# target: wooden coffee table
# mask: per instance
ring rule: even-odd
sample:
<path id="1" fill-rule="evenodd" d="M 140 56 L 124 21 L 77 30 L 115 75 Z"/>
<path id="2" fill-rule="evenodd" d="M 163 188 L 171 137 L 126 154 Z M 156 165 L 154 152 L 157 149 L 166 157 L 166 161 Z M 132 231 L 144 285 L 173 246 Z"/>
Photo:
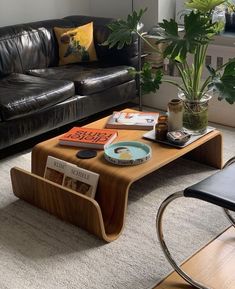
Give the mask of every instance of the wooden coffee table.
<path id="1" fill-rule="evenodd" d="M 99 151 L 96 158 L 83 160 L 76 157 L 76 153 L 80 149 L 67 146 L 62 146 L 58 144 L 58 137 L 53 138 L 39 144 L 34 147 L 32 153 L 32 174 L 18 168 L 13 168 L 11 171 L 13 190 L 16 196 L 38 207 L 43 209 L 64 220 L 83 228 L 108 242 L 112 241 L 119 237 L 123 229 L 127 203 L 129 187 L 132 183 L 148 174 L 181 157 L 186 155 L 191 158 L 203 163 L 214 167 L 220 169 L 222 168 L 222 137 L 220 132 L 216 130 L 204 136 L 198 140 L 184 148 L 180 149 L 156 143 L 142 138 L 145 131 L 137 130 L 119 130 L 118 138 L 114 141 L 141 141 L 151 146 L 152 150 L 152 158 L 147 162 L 137 166 L 131 166 L 125 167 L 117 166 L 107 162 L 103 156 L 103 151 Z M 59 158 L 100 174 L 100 177 L 95 200 L 88 198 L 85 196 L 44 179 L 43 175 L 48 154 L 49 155 Z M 104 128 L 107 118 L 105 118 L 89 124 L 87 127 L 96 128 Z"/>

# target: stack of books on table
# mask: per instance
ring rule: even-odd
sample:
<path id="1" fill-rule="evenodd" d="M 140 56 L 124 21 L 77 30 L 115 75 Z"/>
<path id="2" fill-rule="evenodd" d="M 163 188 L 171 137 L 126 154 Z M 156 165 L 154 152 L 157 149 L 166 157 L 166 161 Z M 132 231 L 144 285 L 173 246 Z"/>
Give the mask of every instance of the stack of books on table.
<path id="1" fill-rule="evenodd" d="M 133 112 L 115 111 L 108 119 L 107 123 L 105 124 L 105 128 L 101 129 L 94 128 L 80 127 L 74 127 L 66 133 L 61 136 L 58 140 L 60 145 L 65 145 L 78 147 L 82 147 L 94 149 L 105 149 L 106 146 L 113 142 L 118 135 L 118 129 L 147 130 L 152 130 L 157 122 L 159 114 L 158 112 L 138 112 L 140 111 Z"/>

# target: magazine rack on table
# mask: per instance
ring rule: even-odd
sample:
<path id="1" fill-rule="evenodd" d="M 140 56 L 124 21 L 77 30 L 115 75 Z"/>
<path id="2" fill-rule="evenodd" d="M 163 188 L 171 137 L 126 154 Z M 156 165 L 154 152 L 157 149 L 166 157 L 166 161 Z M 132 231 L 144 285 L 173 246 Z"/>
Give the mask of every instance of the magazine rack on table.
<path id="1" fill-rule="evenodd" d="M 83 228 L 91 228 L 91 232 L 101 237 L 105 233 L 102 215 L 99 205 L 96 201 L 84 195 L 80 194 L 75 191 L 50 181 L 44 178 L 16 167 L 11 169 L 11 174 L 13 189 L 16 196 L 34 205 L 36 204 L 39 208 L 43 209 L 60 218 Z"/>
<path id="2" fill-rule="evenodd" d="M 28 202 L 80 227 L 94 234 L 105 241 L 110 242 L 118 238 L 122 232 L 124 224 L 129 188 L 132 183 L 152 172 L 177 159 L 185 155 L 204 163 L 220 169 L 222 168 L 222 137 L 220 132 L 216 130 L 204 136 L 200 139 L 182 149 L 178 149 L 146 140 L 141 138 L 145 131 L 137 130 L 119 130 L 117 141 L 131 140 L 134 141 L 140 141 L 151 146 L 152 150 L 152 156 L 150 160 L 138 166 L 133 166 L 121 167 L 107 162 L 104 158 L 103 151 L 99 151 L 95 158 L 83 160 L 76 157 L 78 148 L 66 146 L 62 146 L 58 144 L 58 137 L 49 140 L 38 144 L 33 148 L 32 155 L 32 173 L 28 173 L 22 170 L 15 168 L 12 169 L 12 176 L 13 190 L 16 196 L 23 199 Z M 94 172 L 100 174 L 95 200 L 87 198 L 80 194 L 52 183 L 42 178 L 44 171 L 48 154 L 49 155 L 77 165 L 83 168 Z M 88 125 L 90 127 L 103 128 L 108 118 L 105 118 Z"/>
<path id="3" fill-rule="evenodd" d="M 104 220 L 103 217 L 100 206 L 96 200 L 87 197 L 81 194 L 50 181 L 36 174 L 31 173 L 17 167 L 13 167 L 11 171 L 12 186 L 14 194 L 19 198 L 48 212 L 56 216 L 65 221 L 67 221 L 82 228 L 104 240 L 110 242 L 118 238 L 122 231 L 126 206 L 129 184 L 123 181 L 119 186 L 120 194 L 117 191 L 115 199 L 107 198 L 106 202 L 110 205 L 110 210 L 116 206 L 116 212 L 111 212 L 110 222 Z M 106 192 L 112 191 L 112 185 L 106 187 Z M 117 201 L 117 205 L 113 204 Z"/>

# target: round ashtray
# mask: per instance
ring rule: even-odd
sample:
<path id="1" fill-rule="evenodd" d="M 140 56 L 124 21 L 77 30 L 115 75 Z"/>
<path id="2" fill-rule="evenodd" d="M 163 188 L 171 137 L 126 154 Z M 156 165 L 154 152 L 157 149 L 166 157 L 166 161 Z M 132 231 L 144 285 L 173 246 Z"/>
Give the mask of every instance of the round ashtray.
<path id="1" fill-rule="evenodd" d="M 141 164 L 145 162 L 151 158 L 152 152 L 151 148 L 150 146 L 140 142 L 132 141 L 124 142 L 118 142 L 110 145 L 105 148 L 104 152 L 104 156 L 106 160 L 114 164 L 119 165 L 136 165 Z"/>

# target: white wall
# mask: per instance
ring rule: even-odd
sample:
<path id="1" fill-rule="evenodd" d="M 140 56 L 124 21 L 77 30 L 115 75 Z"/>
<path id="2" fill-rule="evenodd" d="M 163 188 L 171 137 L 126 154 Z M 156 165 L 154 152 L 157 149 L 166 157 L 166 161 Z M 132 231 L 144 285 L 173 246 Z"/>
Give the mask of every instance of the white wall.
<path id="1" fill-rule="evenodd" d="M 144 29 L 145 31 L 149 31 L 153 26 L 157 24 L 158 20 L 158 0 L 144 0 L 146 1 L 140 0 L 134 0 L 134 9 L 138 11 L 139 10 L 142 8 L 147 8 L 147 10 L 143 17 Z M 160 0 L 163 1 L 167 1 L 165 0 Z"/>
<path id="2" fill-rule="evenodd" d="M 137 12 L 141 8 L 149 8 L 143 17 L 143 22 L 145 26 L 145 31 L 149 31 L 153 26 L 157 24 L 158 20 L 160 21 L 164 18 L 170 19 L 170 18 L 174 17 L 175 9 L 175 0 L 134 0 L 134 8 Z M 95 16 L 99 16 L 115 18 L 126 18 L 127 15 L 131 13 L 132 4 L 131 0 L 90 0 L 91 4 L 91 15 Z"/>
<path id="3" fill-rule="evenodd" d="M 174 20 L 175 14 L 175 4 L 177 0 L 155 0 L 158 1 L 158 22 L 162 22 L 163 19 L 168 19 L 173 18 Z"/>
<path id="4" fill-rule="evenodd" d="M 91 2 L 91 15 L 95 16 L 99 16 L 115 18 L 126 18 L 128 14 L 131 14 L 132 2 L 131 0 L 118 0 L 90 0 Z M 134 0 L 134 8 L 137 12 L 140 8 L 143 8 L 147 7 L 148 9 L 143 18 L 143 21 L 145 25 L 145 30 L 148 31 L 153 25 L 157 23 L 157 1 L 159 0 Z M 160 1 L 164 1 L 166 0 L 162 0 Z"/>
<path id="5" fill-rule="evenodd" d="M 4 26 L 9 25 L 34 21 L 65 17 L 69 15 L 76 14 L 90 15 L 90 0 L 0 0 L 0 26 Z"/>
<path id="6" fill-rule="evenodd" d="M 94 16 L 104 17 L 117 18 L 123 18 L 127 16 L 131 11 L 131 1 L 129 0 L 118 0 L 90 0 L 91 6 L 90 4 L 91 10 L 91 15 Z"/>
<path id="7" fill-rule="evenodd" d="M 120 18 L 126 17 L 131 12 L 132 4 L 132 0 L 56 0 L 0 0 L 0 26 L 10 25 L 15 24 L 47 19 L 60 18 L 68 15 L 75 14 L 93 15 L 94 16 Z M 134 9 L 136 10 L 147 7 L 148 9 L 143 18 L 143 21 L 145 25 L 145 30 L 147 31 L 160 20 L 163 18 L 168 18 L 173 17 L 175 8 L 175 0 L 134 0 Z"/>

